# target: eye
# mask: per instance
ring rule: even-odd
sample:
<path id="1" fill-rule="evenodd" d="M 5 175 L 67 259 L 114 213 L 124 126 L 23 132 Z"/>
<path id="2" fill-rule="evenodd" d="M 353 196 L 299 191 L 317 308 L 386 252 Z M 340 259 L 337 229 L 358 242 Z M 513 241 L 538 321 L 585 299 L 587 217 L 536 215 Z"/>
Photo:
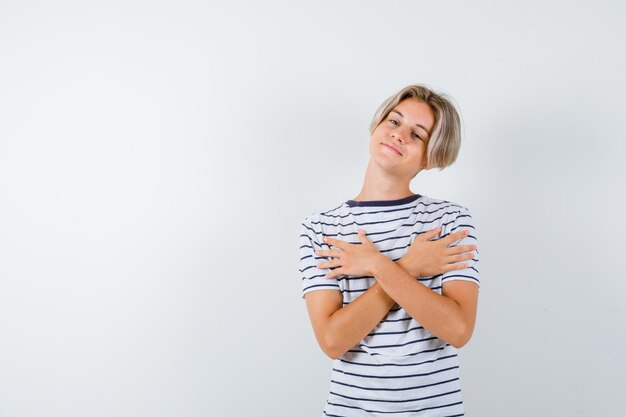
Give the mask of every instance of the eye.
<path id="1" fill-rule="evenodd" d="M 393 119 L 389 119 L 390 122 L 394 124 L 398 124 L 396 120 Z"/>
<path id="2" fill-rule="evenodd" d="M 423 140 L 419 135 L 414 132 L 413 131 L 413 136 L 420 140 Z"/>

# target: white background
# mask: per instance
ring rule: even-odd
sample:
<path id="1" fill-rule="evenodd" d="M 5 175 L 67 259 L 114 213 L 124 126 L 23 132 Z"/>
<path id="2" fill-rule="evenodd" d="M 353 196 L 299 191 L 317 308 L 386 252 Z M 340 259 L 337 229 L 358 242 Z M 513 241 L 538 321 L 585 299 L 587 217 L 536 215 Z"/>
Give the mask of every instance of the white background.
<path id="1" fill-rule="evenodd" d="M 626 60 L 624 50 L 626 8 L 622 1 L 566 1 L 378 2 L 363 1 L 253 2 L 110 1 L 0 2 L 0 417 L 43 416 L 319 416 L 328 392 L 331 362 L 317 347 L 301 295 L 298 246 L 300 222 L 309 214 L 334 207 L 359 193 L 368 158 L 369 121 L 382 101 L 409 83 L 423 83 L 452 96 L 460 107 L 465 133 L 458 163 L 445 170 L 419 173 L 411 191 L 457 202 L 471 209 L 479 235 L 481 286 L 478 318 L 473 338 L 460 352 L 462 385 L 467 416 L 626 416 L 624 217 Z"/>

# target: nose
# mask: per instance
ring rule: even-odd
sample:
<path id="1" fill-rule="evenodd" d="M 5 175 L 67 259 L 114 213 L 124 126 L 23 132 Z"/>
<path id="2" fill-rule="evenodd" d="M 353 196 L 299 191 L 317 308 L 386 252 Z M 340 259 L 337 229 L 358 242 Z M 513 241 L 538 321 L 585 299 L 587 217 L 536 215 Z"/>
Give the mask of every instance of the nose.
<path id="1" fill-rule="evenodd" d="M 398 141 L 401 143 L 405 142 L 404 141 L 404 136 L 399 133 L 400 132 L 394 131 L 391 136 L 394 141 Z"/>

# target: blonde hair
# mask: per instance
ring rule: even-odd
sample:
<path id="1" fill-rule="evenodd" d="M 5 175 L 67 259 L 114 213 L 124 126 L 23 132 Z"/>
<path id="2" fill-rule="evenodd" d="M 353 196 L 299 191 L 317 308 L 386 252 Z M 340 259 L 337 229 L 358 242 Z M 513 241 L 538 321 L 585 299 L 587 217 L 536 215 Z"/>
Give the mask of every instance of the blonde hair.
<path id="1" fill-rule="evenodd" d="M 386 99 L 377 110 L 371 122 L 369 130 L 371 134 L 396 106 L 405 99 L 414 98 L 430 106 L 434 113 L 435 121 L 428 143 L 426 156 L 430 166 L 441 170 L 450 165 L 456 160 L 460 149 L 461 141 L 461 127 L 459 114 L 450 97 L 442 93 L 435 92 L 423 84 L 414 84 L 405 87 L 395 94 Z"/>

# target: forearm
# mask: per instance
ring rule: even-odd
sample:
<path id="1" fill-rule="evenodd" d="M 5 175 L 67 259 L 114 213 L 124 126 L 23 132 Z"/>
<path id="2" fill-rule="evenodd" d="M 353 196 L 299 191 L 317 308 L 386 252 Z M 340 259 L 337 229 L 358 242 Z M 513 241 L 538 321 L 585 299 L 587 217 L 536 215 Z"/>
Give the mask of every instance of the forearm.
<path id="1" fill-rule="evenodd" d="M 332 358 L 337 358 L 356 345 L 361 340 L 370 333 L 372 329 L 378 325 L 394 304 L 394 300 L 384 291 L 380 283 L 376 282 L 367 290 L 353 301 L 333 313 L 329 319 L 327 330 L 327 343 L 329 354 Z"/>
<path id="2" fill-rule="evenodd" d="M 437 293 L 422 284 L 401 267 L 401 263 L 397 264 L 382 255 L 371 273 L 385 292 L 390 297 L 398 304 L 416 321 L 433 335 L 455 346 L 464 344 L 461 340 L 466 331 L 461 308 L 455 300 Z"/>

